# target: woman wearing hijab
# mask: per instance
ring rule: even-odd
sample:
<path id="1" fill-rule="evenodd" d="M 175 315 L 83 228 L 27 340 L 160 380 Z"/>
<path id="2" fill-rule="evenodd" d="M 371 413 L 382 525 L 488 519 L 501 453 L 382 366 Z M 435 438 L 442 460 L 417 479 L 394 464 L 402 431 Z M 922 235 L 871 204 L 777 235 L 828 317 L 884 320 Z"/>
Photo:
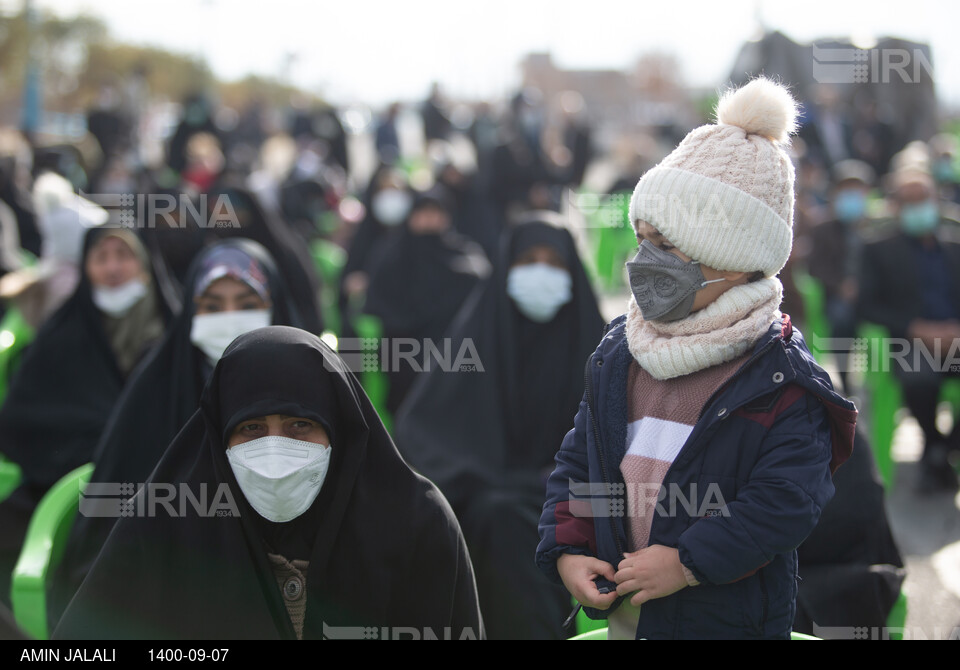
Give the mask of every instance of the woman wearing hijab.
<path id="1" fill-rule="evenodd" d="M 307 249 L 306 241 L 282 220 L 265 209 L 251 190 L 227 179 L 207 195 L 207 204 L 215 224 L 207 230 L 213 239 L 226 239 L 240 237 L 251 239 L 263 245 L 273 257 L 300 315 L 305 329 L 316 334 L 323 333 L 323 320 L 320 305 L 320 289 L 319 280 Z M 236 221 L 223 221 L 228 225 L 221 225 L 221 217 L 232 213 L 236 217 Z"/>
<path id="2" fill-rule="evenodd" d="M 454 351 L 470 342 L 481 366 L 476 371 L 450 372 L 437 369 L 419 379 L 398 414 L 395 426 L 398 445 L 412 466 L 436 483 L 449 499 L 461 523 L 475 567 L 484 619 L 490 639 L 555 639 L 565 636 L 561 626 L 570 604 L 567 593 L 543 580 L 530 557 L 538 542 L 537 528 L 546 482 L 558 444 L 570 428 L 583 392 L 583 365 L 602 334 L 603 321 L 570 235 L 549 212 L 540 212 L 506 232 L 498 265 L 493 274 L 464 307 L 449 330 Z"/>
<path id="3" fill-rule="evenodd" d="M 448 193 L 440 186 L 418 194 L 404 223 L 396 233 L 386 236 L 373 258 L 363 311 L 381 319 L 386 343 L 408 340 L 425 353 L 427 340 L 438 346 L 449 324 L 477 283 L 489 274 L 489 262 L 479 245 L 454 231 Z M 415 380 L 417 371 L 412 365 L 395 361 L 388 368 L 389 388 L 386 405 L 389 412 L 395 412 Z M 390 351 L 398 351 L 398 346 L 390 345 Z M 403 344 L 403 351 L 409 350 L 410 346 Z"/>
<path id="4" fill-rule="evenodd" d="M 128 503 L 133 516 L 120 517 L 92 568 L 53 634 L 56 639 L 304 639 L 393 636 L 414 631 L 423 636 L 479 637 L 483 635 L 471 565 L 456 519 L 440 492 L 403 462 L 361 387 L 340 358 L 314 335 L 290 327 L 274 326 L 244 334 L 228 347 L 204 390 L 199 409 L 169 446 L 145 486 Z M 207 502 L 172 510 L 154 504 L 157 488 Z"/>
<path id="5" fill-rule="evenodd" d="M 169 311 L 158 298 L 145 249 L 133 231 L 122 229 L 92 229 L 85 238 L 82 277 L 73 295 L 45 323 L 24 355 L 0 412 L 0 451 L 22 469 L 22 484 L 0 507 L 0 574 L 8 575 L 16 560 L 32 511 L 50 486 L 72 469 L 89 462 L 115 403 L 135 365 L 162 335 Z M 2 578 L 4 596 L 10 581 Z"/>
<path id="6" fill-rule="evenodd" d="M 163 340 L 153 351 L 124 389 L 94 453 L 93 483 L 139 483 L 146 480 L 170 442 L 198 408 L 203 387 L 224 350 L 239 334 L 272 324 L 300 326 L 300 318 L 272 259 L 264 248 L 255 242 L 240 238 L 219 243 L 207 249 L 195 260 L 186 284 L 188 298 L 181 312 L 169 327 Z M 89 569 L 114 523 L 115 516 L 78 515 L 55 579 L 48 609 L 51 625 L 55 623 Z"/>
<path id="7" fill-rule="evenodd" d="M 338 306 L 340 313 L 347 316 L 343 323 L 341 336 L 352 337 L 351 318 L 355 315 L 369 284 L 369 274 L 372 268 L 371 258 L 375 255 L 374 251 L 388 234 L 402 225 L 408 216 L 413 203 L 413 196 L 403 172 L 381 163 L 371 178 L 363 198 L 365 214 L 352 236 L 347 247 L 347 258 L 341 273 L 340 285 L 338 289 Z"/>

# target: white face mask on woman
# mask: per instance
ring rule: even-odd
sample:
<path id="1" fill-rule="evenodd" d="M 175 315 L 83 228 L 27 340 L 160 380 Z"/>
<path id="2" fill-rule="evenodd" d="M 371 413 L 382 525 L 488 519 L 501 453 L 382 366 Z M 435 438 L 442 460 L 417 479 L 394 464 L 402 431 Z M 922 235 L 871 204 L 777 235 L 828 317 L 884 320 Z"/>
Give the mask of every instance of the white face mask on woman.
<path id="1" fill-rule="evenodd" d="M 115 287 L 92 287 L 92 299 L 97 308 L 106 314 L 113 317 L 121 317 L 127 314 L 137 302 L 141 300 L 147 293 L 147 284 L 141 278 L 136 278 Z"/>
<path id="2" fill-rule="evenodd" d="M 544 263 L 533 263 L 514 267 L 509 271 L 507 279 L 507 291 L 521 313 L 529 319 L 539 323 L 545 323 L 553 319 L 562 306 L 568 303 L 572 297 L 572 278 L 567 270 Z"/>
<path id="3" fill-rule="evenodd" d="M 195 315 L 192 322 L 191 333 L 191 342 L 204 353 L 211 365 L 215 365 L 231 342 L 239 336 L 247 332 L 270 325 L 272 317 L 271 310 L 242 310 Z"/>
<path id="4" fill-rule="evenodd" d="M 378 192 L 371 198 L 371 207 L 373 215 L 382 224 L 388 226 L 396 226 L 402 223 L 409 213 L 413 203 L 413 197 L 407 192 L 399 189 L 389 188 Z"/>
<path id="5" fill-rule="evenodd" d="M 239 485 L 246 499 L 256 512 L 269 521 L 278 522 L 288 522 L 302 515 L 314 502 L 325 480 L 329 468 L 331 447 L 280 436 L 267 436 L 237 445 L 227 450 L 227 457 Z"/>

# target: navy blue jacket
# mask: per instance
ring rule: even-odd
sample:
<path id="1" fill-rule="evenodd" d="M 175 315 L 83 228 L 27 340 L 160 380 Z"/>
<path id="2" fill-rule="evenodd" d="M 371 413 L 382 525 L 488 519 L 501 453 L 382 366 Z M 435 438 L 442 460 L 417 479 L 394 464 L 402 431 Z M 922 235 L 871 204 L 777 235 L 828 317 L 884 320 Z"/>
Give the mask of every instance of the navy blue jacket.
<path id="1" fill-rule="evenodd" d="M 852 403 L 836 393 L 828 375 L 816 363 L 787 315 L 770 327 L 745 364 L 711 397 L 665 478 L 660 494 L 671 491 L 653 517 L 649 543 L 678 548 L 680 560 L 701 584 L 643 604 L 637 631 L 639 639 L 788 638 L 794 618 L 797 589 L 796 549 L 816 525 L 821 511 L 833 495 L 832 472 L 851 455 L 857 410 Z M 572 429 L 566 436 L 556 457 L 556 468 L 548 481 L 536 560 L 541 569 L 558 582 L 556 559 L 563 553 L 594 555 L 616 567 L 628 549 L 625 486 L 619 468 L 627 447 L 627 378 L 632 359 L 624 333 L 626 317 L 619 317 L 609 328 L 585 370 L 586 391 Z M 603 619 L 608 613 L 587 608 L 588 615 Z"/>

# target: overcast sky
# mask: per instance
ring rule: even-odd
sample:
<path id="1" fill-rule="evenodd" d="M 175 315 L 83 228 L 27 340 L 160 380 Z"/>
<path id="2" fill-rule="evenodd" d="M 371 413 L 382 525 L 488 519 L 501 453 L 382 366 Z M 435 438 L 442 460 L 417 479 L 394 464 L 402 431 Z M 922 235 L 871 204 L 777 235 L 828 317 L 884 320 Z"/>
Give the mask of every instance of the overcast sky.
<path id="1" fill-rule="evenodd" d="M 960 106 L 960 4 L 953 0 L 805 0 L 797 2 L 780 0 L 579 0 L 488 0 L 469 2 L 450 0 L 166 0 L 159 2 L 120 0 L 34 0 L 36 5 L 69 15 L 83 10 L 104 19 L 115 38 L 128 42 L 152 44 L 205 57 L 218 75 L 232 80 L 250 72 L 280 76 L 291 56 L 295 59 L 287 71 L 295 82 L 341 103 L 364 101 L 372 104 L 424 98 L 431 82 L 437 79 L 452 96 L 497 97 L 507 94 L 519 81 L 518 62 L 530 51 L 549 51 L 560 67 L 626 69 L 645 51 L 673 52 L 681 62 L 686 83 L 699 86 L 722 86 L 742 42 L 757 36 L 761 23 L 802 42 L 818 38 L 852 36 L 864 42 L 887 34 L 930 43 L 935 75 L 941 98 Z M 23 0 L 0 0 L 7 12 L 22 6 Z"/>

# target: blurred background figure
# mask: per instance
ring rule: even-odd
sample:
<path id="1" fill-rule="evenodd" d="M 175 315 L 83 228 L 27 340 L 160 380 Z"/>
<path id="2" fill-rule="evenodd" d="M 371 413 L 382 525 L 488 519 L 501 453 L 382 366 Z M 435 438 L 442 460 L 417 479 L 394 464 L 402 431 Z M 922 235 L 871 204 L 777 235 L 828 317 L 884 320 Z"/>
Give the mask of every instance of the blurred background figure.
<path id="1" fill-rule="evenodd" d="M 467 301 L 448 331 L 454 352 L 469 342 L 484 369 L 465 371 L 435 369 L 420 375 L 396 419 L 397 446 L 413 466 L 437 483 L 452 505 L 463 528 L 476 572 L 481 606 L 489 639 L 558 639 L 567 635 L 561 626 L 571 607 L 568 593 L 546 580 L 529 558 L 537 547 L 537 528 L 547 479 L 558 446 L 570 428 L 583 392 L 583 365 L 602 335 L 603 321 L 571 236 L 550 212 L 535 213 L 506 232 L 493 274 Z"/>
<path id="2" fill-rule="evenodd" d="M 420 110 L 423 126 L 424 139 L 427 145 L 434 141 L 447 141 L 451 128 L 451 122 L 446 107 L 446 103 L 443 97 L 438 82 L 431 85 L 430 95 L 422 104 Z"/>
<path id="3" fill-rule="evenodd" d="M 413 203 L 413 195 L 404 172 L 381 163 L 371 178 L 363 197 L 364 216 L 346 244 L 347 257 L 342 269 L 338 297 L 339 310 L 344 316 L 344 334 L 352 337 L 351 319 L 361 308 L 369 283 L 373 251 L 389 232 L 402 225 L 409 214 Z"/>
<path id="4" fill-rule="evenodd" d="M 415 350 L 415 357 L 428 368 L 429 347 L 436 346 L 440 352 L 446 348 L 442 339 L 451 321 L 477 284 L 490 274 L 489 263 L 481 247 L 455 231 L 451 197 L 443 186 L 438 185 L 426 192 L 416 194 L 408 214 L 398 229 L 385 236 L 371 253 L 370 276 L 362 312 L 377 316 L 381 320 L 384 338 L 391 344 L 390 352 Z M 418 376 L 418 372 L 409 361 L 397 361 L 395 354 L 388 369 L 389 390 L 386 407 L 392 414 L 397 411 Z"/>
<path id="5" fill-rule="evenodd" d="M 400 157 L 400 141 L 397 128 L 397 119 L 401 108 L 399 103 L 392 103 L 385 111 L 377 126 L 375 136 L 375 147 L 380 162 L 387 165 L 394 165 Z"/>
<path id="6" fill-rule="evenodd" d="M 892 175 L 889 184 L 891 205 L 895 228 L 882 238 L 864 246 L 860 265 L 858 311 L 859 319 L 883 325 L 893 338 L 910 341 L 904 360 L 888 360 L 890 369 L 902 385 L 905 403 L 923 431 L 922 475 L 919 485 L 921 493 L 957 488 L 957 475 L 950 463 L 951 456 L 960 450 L 960 424 L 956 424 L 950 434 L 944 435 L 937 426 L 936 415 L 941 386 L 948 376 L 957 376 L 960 372 L 940 367 L 960 337 L 960 246 L 956 223 L 942 217 L 934 181 L 931 176 L 908 165 Z M 921 355 L 921 346 L 933 354 L 934 359 Z"/>
<path id="7" fill-rule="evenodd" d="M 868 224 L 868 201 L 875 178 L 873 171 L 865 162 L 848 159 L 834 166 L 830 205 L 832 216 L 812 229 L 808 265 L 809 274 L 823 284 L 825 309 L 830 328 L 830 336 L 837 338 L 854 338 L 857 331 L 857 305 L 859 262 L 864 233 Z M 848 353 L 837 353 L 838 374 L 845 393 L 850 395 Z"/>

